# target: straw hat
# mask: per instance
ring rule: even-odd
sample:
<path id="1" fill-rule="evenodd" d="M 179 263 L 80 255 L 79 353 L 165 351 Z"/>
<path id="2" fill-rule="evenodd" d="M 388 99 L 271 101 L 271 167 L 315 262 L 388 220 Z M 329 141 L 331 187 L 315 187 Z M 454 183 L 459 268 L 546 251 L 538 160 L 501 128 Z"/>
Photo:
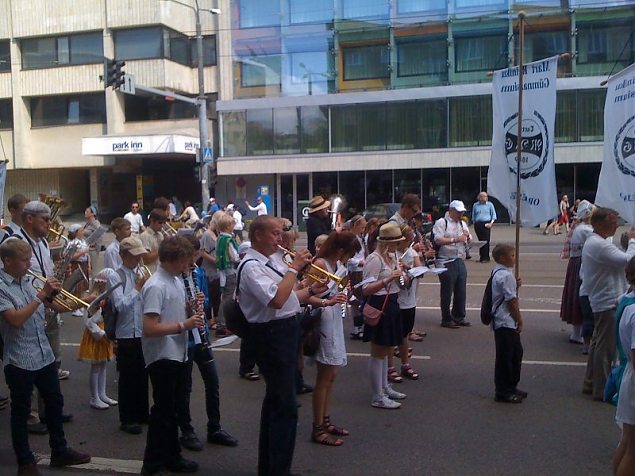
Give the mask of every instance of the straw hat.
<path id="1" fill-rule="evenodd" d="M 325 199 L 321 196 L 314 196 L 309 203 L 309 214 L 331 207 L 331 202 Z"/>
<path id="2" fill-rule="evenodd" d="M 402 234 L 399 226 L 394 222 L 388 222 L 380 227 L 377 242 L 396 242 L 401 241 L 405 239 Z"/>

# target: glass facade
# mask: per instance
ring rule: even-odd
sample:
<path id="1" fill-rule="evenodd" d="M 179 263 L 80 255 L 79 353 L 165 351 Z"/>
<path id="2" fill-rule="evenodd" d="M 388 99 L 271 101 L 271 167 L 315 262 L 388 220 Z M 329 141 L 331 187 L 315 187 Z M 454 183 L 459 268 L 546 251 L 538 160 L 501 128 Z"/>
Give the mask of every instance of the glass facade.
<path id="1" fill-rule="evenodd" d="M 92 64 L 103 62 L 103 40 L 101 32 L 42 38 L 23 39 L 20 43 L 22 55 L 22 69 L 37 69 L 69 65 Z"/>
<path id="2" fill-rule="evenodd" d="M 0 99 L 0 130 L 7 130 L 13 128 L 13 110 L 12 99 Z"/>
<path id="3" fill-rule="evenodd" d="M 145 121 L 192 118 L 197 117 L 196 107 L 188 103 L 177 101 L 166 101 L 163 97 L 149 96 L 135 96 L 126 94 L 124 97 L 125 121 Z"/>
<path id="4" fill-rule="evenodd" d="M 491 81 L 486 72 L 513 64 L 518 52 L 517 19 L 509 11 L 527 7 L 529 14 L 525 45 L 526 62 L 570 51 L 574 59 L 560 62 L 560 76 L 606 75 L 617 61 L 614 73 L 635 61 L 635 41 L 628 41 L 635 24 L 635 5 L 629 0 L 604 2 L 581 0 L 273 0 L 236 0 L 232 13 L 232 44 L 235 74 L 241 80 L 234 92 L 235 98 L 307 95 L 383 89 L 394 89 L 441 84 L 459 84 Z"/>
<path id="5" fill-rule="evenodd" d="M 56 96 L 34 97 L 30 99 L 31 126 L 36 127 L 81 124 L 102 123 L 106 122 L 105 94 L 101 93 L 89 94 L 69 96 Z"/>

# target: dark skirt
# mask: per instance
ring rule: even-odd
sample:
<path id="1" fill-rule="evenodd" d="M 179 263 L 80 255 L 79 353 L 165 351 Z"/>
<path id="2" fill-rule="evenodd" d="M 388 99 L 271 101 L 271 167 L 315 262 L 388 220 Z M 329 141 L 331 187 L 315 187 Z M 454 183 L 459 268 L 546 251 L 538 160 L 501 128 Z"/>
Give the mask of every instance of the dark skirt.
<path id="1" fill-rule="evenodd" d="M 560 315 L 561 319 L 566 322 L 573 325 L 582 325 L 582 313 L 579 298 L 579 291 L 581 283 L 579 274 L 581 263 L 581 257 L 574 257 L 569 259 L 563 290 L 562 297 Z"/>
<path id="2" fill-rule="evenodd" d="M 377 345 L 384 346 L 395 346 L 400 345 L 403 341 L 403 321 L 397 301 L 398 293 L 392 293 L 389 297 L 383 314 L 377 326 L 372 327 L 365 324 L 363 333 L 365 342 L 371 342 Z M 376 308 L 381 309 L 386 295 L 372 295 L 367 298 L 367 303 Z"/>

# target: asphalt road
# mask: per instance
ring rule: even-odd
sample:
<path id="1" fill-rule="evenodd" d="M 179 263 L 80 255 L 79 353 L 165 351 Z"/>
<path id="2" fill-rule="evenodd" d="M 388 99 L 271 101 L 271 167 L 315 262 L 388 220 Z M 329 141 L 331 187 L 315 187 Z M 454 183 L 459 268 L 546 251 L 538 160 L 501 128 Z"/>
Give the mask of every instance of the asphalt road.
<path id="1" fill-rule="evenodd" d="M 420 282 L 416 327 L 429 332 L 423 343 L 413 343 L 415 355 L 413 365 L 421 375 L 420 381 L 399 383 L 397 389 L 408 394 L 400 410 L 392 411 L 371 408 L 367 374 L 367 343 L 348 341 L 349 363 L 338 374 L 332 405 L 332 419 L 352 432 L 342 447 L 332 448 L 310 443 L 311 398 L 302 396 L 293 470 L 308 475 L 609 475 L 612 454 L 620 435 L 614 420 L 614 406 L 595 402 L 580 393 L 585 361 L 579 346 L 568 343 L 568 330 L 558 317 L 566 263 L 558 259 L 564 236 L 541 236 L 538 229 L 527 229 L 521 233 L 521 309 L 526 320 L 522 339 L 525 352 L 521 385 L 530 395 L 520 406 L 493 402 L 494 342 L 492 332 L 479 322 L 478 311 L 485 283 L 493 265 L 468 262 L 468 316 L 474 326 L 455 330 L 441 328 L 438 307 L 439 281 L 431 275 Z M 72 370 L 71 378 L 61 383 L 66 402 L 65 410 L 74 414 L 74 422 L 65 426 L 70 445 L 103 459 L 103 468 L 116 472 L 139 471 L 146 435 L 133 436 L 119 432 L 117 410 L 97 411 L 88 407 L 88 365 L 77 361 L 75 357 L 83 328 L 81 320 L 65 314 L 63 332 L 63 367 Z M 241 441 L 236 449 L 208 445 L 202 453 L 184 453 L 201 464 L 200 474 L 239 476 L 256 474 L 259 411 L 265 384 L 238 379 L 238 342 L 215 351 L 221 380 L 221 409 L 223 426 Z M 15 473 L 15 465 L 10 442 L 9 410 L 0 411 L 0 475 Z M 199 436 L 206 436 L 202 382 L 196 377 L 191 409 Z M 507 226 L 494 228 L 493 241 L 513 241 L 513 229 Z M 43 474 L 105 474 L 101 471 L 80 468 L 53 472 L 42 466 Z M 32 448 L 42 455 L 48 454 L 47 437 L 31 436 Z M 116 397 L 116 375 L 114 364 L 109 367 L 108 382 L 110 396 Z M 314 367 L 306 367 L 305 379 L 314 380 Z M 7 394 L 6 386 L 0 382 L 0 394 Z"/>

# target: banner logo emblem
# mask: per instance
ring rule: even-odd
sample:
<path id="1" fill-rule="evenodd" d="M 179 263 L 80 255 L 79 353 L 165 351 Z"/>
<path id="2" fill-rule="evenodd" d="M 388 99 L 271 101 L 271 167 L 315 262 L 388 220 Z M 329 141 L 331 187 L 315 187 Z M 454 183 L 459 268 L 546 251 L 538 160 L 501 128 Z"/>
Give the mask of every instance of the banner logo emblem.
<path id="1" fill-rule="evenodd" d="M 523 118 L 522 125 L 521 166 L 521 178 L 526 179 L 533 177 L 537 177 L 544 169 L 548 159 L 549 149 L 549 138 L 547 126 L 545 120 L 539 112 L 534 110 L 533 116 Z M 504 147 L 509 169 L 511 173 L 516 174 L 516 165 L 518 136 L 517 135 L 518 127 L 517 112 L 504 121 L 504 126 L 506 131 Z"/>
<path id="2" fill-rule="evenodd" d="M 616 136 L 613 148 L 613 152 L 618 168 L 623 174 L 628 175 L 635 176 L 635 116 L 631 116 L 622 126 L 619 130 Z"/>

